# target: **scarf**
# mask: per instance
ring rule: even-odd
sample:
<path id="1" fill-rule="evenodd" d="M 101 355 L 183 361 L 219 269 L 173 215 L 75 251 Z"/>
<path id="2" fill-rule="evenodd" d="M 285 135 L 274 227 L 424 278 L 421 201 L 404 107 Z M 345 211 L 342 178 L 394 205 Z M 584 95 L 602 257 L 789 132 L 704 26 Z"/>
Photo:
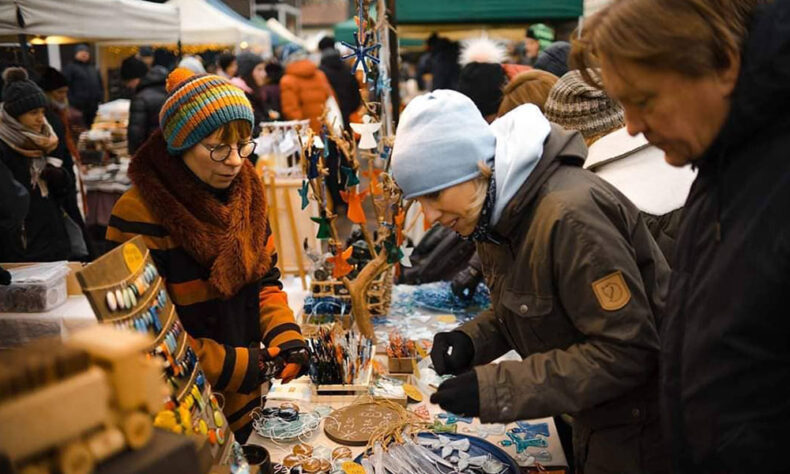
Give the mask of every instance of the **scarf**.
<path id="1" fill-rule="evenodd" d="M 246 285 L 260 279 L 271 269 L 272 256 L 265 250 L 269 234 L 266 204 L 261 181 L 250 162 L 245 160 L 240 172 L 228 189 L 226 202 L 219 201 L 189 170 L 179 157 L 168 154 L 161 131 L 157 131 L 136 154 L 129 167 L 128 174 L 148 207 L 159 222 L 182 247 L 199 263 L 210 270 L 209 282 L 223 298 L 230 298 Z"/>
<path id="2" fill-rule="evenodd" d="M 33 131 L 22 124 L 5 110 L 4 104 L 0 104 L 0 139 L 17 152 L 29 159 L 30 164 L 31 186 L 33 190 L 39 187 L 42 197 L 48 197 L 48 190 L 45 180 L 40 177 L 47 163 L 46 155 L 55 149 L 58 144 L 58 138 L 51 126 L 46 120 L 40 131 Z"/>
<path id="3" fill-rule="evenodd" d="M 459 235 L 462 239 L 475 242 L 491 242 L 496 244 L 500 243 L 492 234 L 490 230 L 491 222 L 491 218 L 496 202 L 496 186 L 495 173 L 492 172 L 485 198 L 478 221 L 474 229 L 470 235 L 466 236 Z"/>

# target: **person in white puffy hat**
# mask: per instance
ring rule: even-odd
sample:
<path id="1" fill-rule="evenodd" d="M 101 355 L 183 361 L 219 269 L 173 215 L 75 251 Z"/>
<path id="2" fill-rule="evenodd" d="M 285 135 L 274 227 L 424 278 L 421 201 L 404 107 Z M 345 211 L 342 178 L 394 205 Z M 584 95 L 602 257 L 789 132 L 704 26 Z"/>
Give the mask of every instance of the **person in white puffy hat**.
<path id="1" fill-rule="evenodd" d="M 439 90 L 414 99 L 404 111 L 396 135 L 392 161 L 393 176 L 407 198 L 419 201 L 429 221 L 440 223 L 475 241 L 492 297 L 492 308 L 454 331 L 436 334 L 431 354 L 434 367 L 440 374 L 452 373 L 458 376 L 443 383 L 430 400 L 458 415 L 479 416 L 483 423 L 515 421 L 570 413 L 574 417 L 574 456 L 577 467 L 587 473 L 618 472 L 668 472 L 658 421 L 656 373 L 659 348 L 656 319 L 662 309 L 670 268 L 634 205 L 611 185 L 582 168 L 587 152 L 581 135 L 549 123 L 536 106 L 529 104 L 517 108 L 488 125 L 470 99 L 454 91 Z M 513 348 L 524 358 L 517 362 L 489 363 Z"/>

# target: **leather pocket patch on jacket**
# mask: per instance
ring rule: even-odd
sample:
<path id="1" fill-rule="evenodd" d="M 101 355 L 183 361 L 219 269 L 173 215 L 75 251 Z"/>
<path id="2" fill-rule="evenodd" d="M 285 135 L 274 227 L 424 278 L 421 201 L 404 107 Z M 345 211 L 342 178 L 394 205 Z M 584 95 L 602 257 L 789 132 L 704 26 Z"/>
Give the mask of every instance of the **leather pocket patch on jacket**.
<path id="1" fill-rule="evenodd" d="M 631 293 L 622 275 L 621 271 L 617 271 L 592 283 L 593 290 L 600 305 L 604 310 L 611 311 L 615 311 L 624 307 L 631 300 Z"/>

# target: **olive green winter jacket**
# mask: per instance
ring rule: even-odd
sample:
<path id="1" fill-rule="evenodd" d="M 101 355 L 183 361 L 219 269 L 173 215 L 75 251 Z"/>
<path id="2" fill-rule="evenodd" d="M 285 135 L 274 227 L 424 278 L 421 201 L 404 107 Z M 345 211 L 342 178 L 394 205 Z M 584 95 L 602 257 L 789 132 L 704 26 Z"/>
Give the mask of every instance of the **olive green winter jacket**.
<path id="1" fill-rule="evenodd" d="M 478 250 L 493 302 L 492 309 L 459 328 L 473 340 L 480 399 L 480 417 L 483 422 L 503 422 L 571 413 L 574 418 L 574 448 L 577 465 L 586 472 L 666 472 L 656 406 L 659 341 L 657 327 L 669 278 L 669 268 L 637 208 L 612 186 L 582 167 L 587 150 L 579 134 L 553 126 L 540 161 L 505 210 L 493 229 L 500 243 L 478 243 Z M 523 361 L 487 364 L 513 348 L 523 357 Z"/>

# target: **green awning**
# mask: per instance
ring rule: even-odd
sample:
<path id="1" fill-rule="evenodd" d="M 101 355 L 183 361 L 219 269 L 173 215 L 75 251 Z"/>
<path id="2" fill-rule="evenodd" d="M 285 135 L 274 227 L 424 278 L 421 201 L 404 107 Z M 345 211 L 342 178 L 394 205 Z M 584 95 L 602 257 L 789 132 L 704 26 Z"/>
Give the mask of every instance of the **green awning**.
<path id="1" fill-rule="evenodd" d="M 335 37 L 337 41 L 345 41 L 353 45 L 354 43 L 353 33 L 357 31 L 357 27 L 354 18 L 335 24 L 333 28 Z M 424 39 L 416 38 L 407 38 L 399 37 L 399 47 L 411 47 L 424 45 L 425 41 Z"/>
<path id="2" fill-rule="evenodd" d="M 398 24 L 446 23 L 529 22 L 539 20 L 575 19 L 582 15 L 583 9 L 583 0 L 429 0 L 397 0 L 396 9 Z"/>

